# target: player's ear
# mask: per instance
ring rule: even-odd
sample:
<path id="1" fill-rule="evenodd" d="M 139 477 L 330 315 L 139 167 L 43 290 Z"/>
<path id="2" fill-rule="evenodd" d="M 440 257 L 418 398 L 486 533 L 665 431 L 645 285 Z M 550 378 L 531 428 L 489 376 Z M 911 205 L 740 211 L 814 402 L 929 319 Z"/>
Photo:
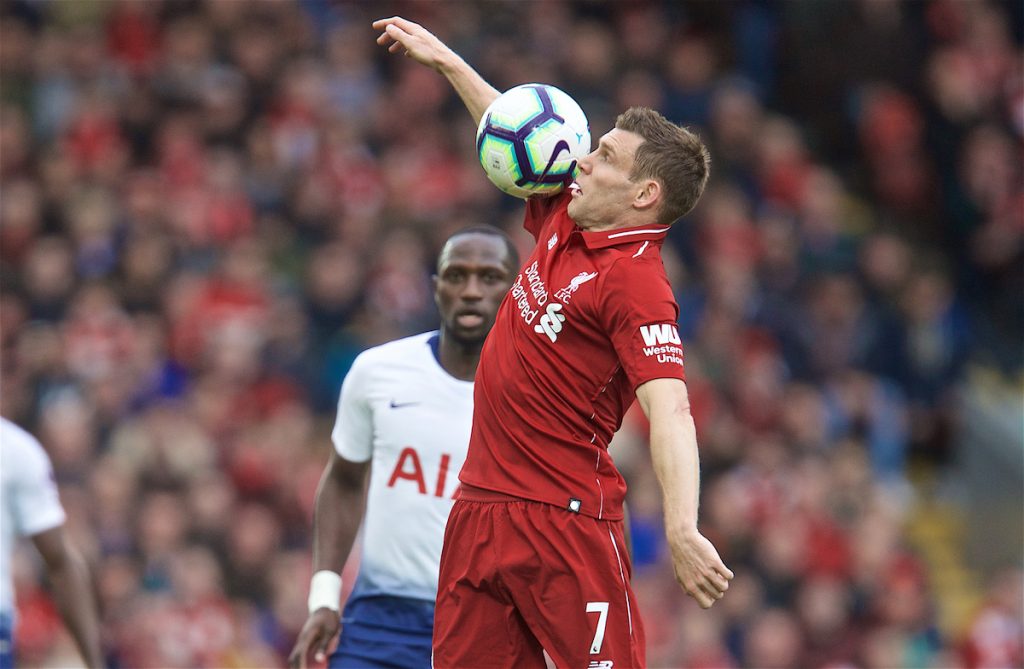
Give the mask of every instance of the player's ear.
<path id="1" fill-rule="evenodd" d="M 432 274 L 431 278 L 433 289 L 433 295 L 434 301 L 436 306 L 440 309 L 439 286 L 439 276 L 436 274 Z"/>
<path id="2" fill-rule="evenodd" d="M 662 186 L 656 179 L 645 179 L 639 184 L 639 188 L 635 194 L 633 205 L 636 209 L 653 211 L 657 206 L 662 196 Z"/>

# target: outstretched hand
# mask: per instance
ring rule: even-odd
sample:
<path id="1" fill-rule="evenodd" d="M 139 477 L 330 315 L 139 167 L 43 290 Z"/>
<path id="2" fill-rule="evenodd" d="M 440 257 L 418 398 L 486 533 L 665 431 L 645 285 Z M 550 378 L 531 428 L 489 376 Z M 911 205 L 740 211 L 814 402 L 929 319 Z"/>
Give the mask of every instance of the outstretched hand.
<path id="1" fill-rule="evenodd" d="M 308 654 L 313 650 L 316 662 L 321 663 L 326 659 L 329 645 L 338 633 L 340 628 L 338 613 L 327 608 L 320 608 L 308 617 L 288 658 L 288 664 L 291 669 L 305 669 L 308 665 Z"/>
<path id="2" fill-rule="evenodd" d="M 389 53 L 402 53 L 418 62 L 434 69 L 439 69 L 442 58 L 451 51 L 441 40 L 420 25 L 404 18 L 395 16 L 376 20 L 371 25 L 376 30 L 381 30 L 382 34 L 376 39 L 377 43 L 388 48 Z"/>
<path id="3" fill-rule="evenodd" d="M 695 531 L 669 540 L 676 578 L 687 593 L 704 609 L 710 608 L 717 600 L 722 598 L 729 585 L 729 581 L 734 577 L 734 573 L 726 567 L 712 543 L 704 536 Z"/>

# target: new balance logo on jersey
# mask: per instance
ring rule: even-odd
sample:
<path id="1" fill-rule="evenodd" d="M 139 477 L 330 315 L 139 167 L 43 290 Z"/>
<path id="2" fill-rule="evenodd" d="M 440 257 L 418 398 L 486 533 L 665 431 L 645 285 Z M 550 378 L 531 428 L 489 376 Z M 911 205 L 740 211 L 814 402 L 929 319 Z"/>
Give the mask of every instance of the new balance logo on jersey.
<path id="1" fill-rule="evenodd" d="M 639 330 L 646 346 L 655 346 L 667 344 L 681 344 L 681 340 L 676 327 L 674 324 L 656 324 L 650 325 L 640 326 Z"/>
<path id="2" fill-rule="evenodd" d="M 565 316 L 559 313 L 563 307 L 560 303 L 549 303 L 546 307 L 544 315 L 540 319 L 538 325 L 534 326 L 535 332 L 545 334 L 551 342 L 555 342 L 563 327 Z"/>
<path id="3" fill-rule="evenodd" d="M 588 669 L 613 669 L 614 663 L 610 660 L 592 660 L 588 665 Z"/>
<path id="4" fill-rule="evenodd" d="M 547 248 L 549 251 L 557 244 L 558 238 L 557 232 L 550 237 L 547 243 Z"/>

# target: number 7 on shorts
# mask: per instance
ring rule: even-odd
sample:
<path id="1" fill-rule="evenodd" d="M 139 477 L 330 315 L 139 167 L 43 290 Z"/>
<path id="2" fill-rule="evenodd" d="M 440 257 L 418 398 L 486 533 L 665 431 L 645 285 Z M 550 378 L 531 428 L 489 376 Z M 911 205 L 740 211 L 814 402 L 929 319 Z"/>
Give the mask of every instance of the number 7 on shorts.
<path id="1" fill-rule="evenodd" d="M 586 605 L 586 613 L 598 612 L 599 616 L 595 634 L 590 650 L 590 654 L 599 654 L 604 639 L 609 606 L 608 602 L 588 602 Z"/>

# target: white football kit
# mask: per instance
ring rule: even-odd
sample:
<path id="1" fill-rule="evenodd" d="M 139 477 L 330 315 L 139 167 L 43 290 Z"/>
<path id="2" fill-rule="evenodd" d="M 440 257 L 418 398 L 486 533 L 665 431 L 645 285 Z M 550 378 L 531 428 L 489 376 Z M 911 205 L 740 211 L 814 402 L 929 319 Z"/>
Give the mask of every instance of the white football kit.
<path id="1" fill-rule="evenodd" d="M 352 599 L 382 595 L 435 601 L 444 529 L 468 445 L 472 421 L 473 383 L 454 378 L 441 367 L 434 354 L 438 333 L 432 332 L 401 339 L 365 351 L 357 357 L 343 383 L 332 440 L 339 456 L 354 462 L 372 461 L 365 517 L 363 523 L 362 560 Z"/>
<path id="2" fill-rule="evenodd" d="M 2 500 L 0 507 L 0 615 L 13 622 L 14 614 L 14 596 L 11 569 L 11 561 L 16 542 L 20 536 L 32 536 L 62 525 L 65 520 L 65 514 L 60 502 L 50 460 L 40 443 L 30 434 L 6 419 L 0 418 L 0 493 Z"/>

